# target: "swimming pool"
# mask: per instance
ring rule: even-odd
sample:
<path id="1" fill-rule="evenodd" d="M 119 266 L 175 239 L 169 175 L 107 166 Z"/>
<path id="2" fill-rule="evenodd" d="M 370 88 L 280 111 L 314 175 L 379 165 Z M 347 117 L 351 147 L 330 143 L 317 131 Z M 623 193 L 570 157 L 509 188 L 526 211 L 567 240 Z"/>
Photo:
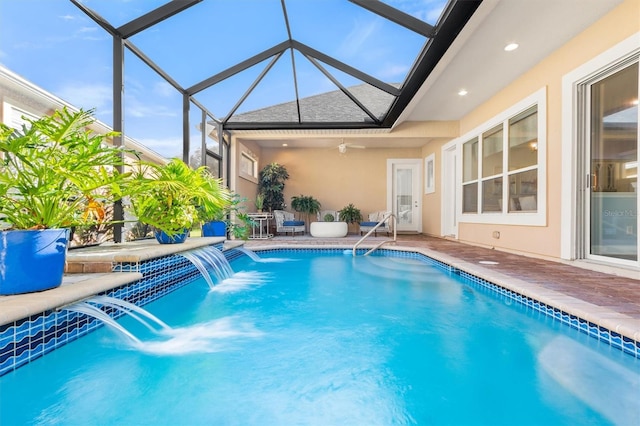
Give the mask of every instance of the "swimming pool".
<path id="1" fill-rule="evenodd" d="M 144 307 L 175 329 L 159 338 L 128 316 L 118 321 L 143 341 L 137 346 L 105 327 L 0 378 L 0 424 L 325 424 L 632 424 L 640 415 L 636 396 L 640 390 L 640 361 L 548 316 L 454 274 L 448 274 L 419 254 L 383 252 L 388 255 L 352 258 L 337 250 L 277 251 L 259 254 L 269 262 L 255 262 L 244 255 L 232 261 L 233 270 L 246 272 L 211 289 L 199 279 Z"/>

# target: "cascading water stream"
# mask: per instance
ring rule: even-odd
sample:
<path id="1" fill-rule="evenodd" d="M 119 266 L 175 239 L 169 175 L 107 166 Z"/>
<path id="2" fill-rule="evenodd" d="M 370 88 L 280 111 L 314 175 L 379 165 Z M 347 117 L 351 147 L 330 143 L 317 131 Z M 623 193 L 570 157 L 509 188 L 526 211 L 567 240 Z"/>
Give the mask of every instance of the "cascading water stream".
<path id="1" fill-rule="evenodd" d="M 140 340 L 119 324 L 112 318 L 97 307 L 86 302 L 79 302 L 65 307 L 66 310 L 85 314 L 101 321 L 107 326 L 111 327 L 122 335 L 126 337 L 136 344 L 140 344 Z"/>
<path id="2" fill-rule="evenodd" d="M 249 257 L 250 259 L 256 262 L 260 262 L 264 261 L 253 251 L 247 249 L 243 247 L 239 247 L 235 249 Z"/>
<path id="3" fill-rule="evenodd" d="M 214 247 L 204 247 L 181 253 L 179 254 L 193 263 L 202 275 L 210 288 L 214 289 L 215 285 L 209 272 L 211 269 L 214 273 L 218 283 L 233 276 L 234 272 L 224 254 L 219 250 Z"/>
<path id="4" fill-rule="evenodd" d="M 149 312 L 129 302 L 119 299 L 107 296 L 95 296 L 85 301 L 86 302 L 95 303 L 114 308 L 122 311 L 138 321 L 150 330 L 156 332 L 155 328 L 141 318 L 136 313 L 145 317 L 160 327 L 161 331 L 165 332 L 172 331 L 171 327 Z"/>
<path id="5" fill-rule="evenodd" d="M 184 257 L 188 260 L 192 262 L 201 274 L 211 289 L 215 285 L 209 272 L 206 267 L 201 258 L 197 256 L 191 252 L 184 252 L 179 254 Z"/>

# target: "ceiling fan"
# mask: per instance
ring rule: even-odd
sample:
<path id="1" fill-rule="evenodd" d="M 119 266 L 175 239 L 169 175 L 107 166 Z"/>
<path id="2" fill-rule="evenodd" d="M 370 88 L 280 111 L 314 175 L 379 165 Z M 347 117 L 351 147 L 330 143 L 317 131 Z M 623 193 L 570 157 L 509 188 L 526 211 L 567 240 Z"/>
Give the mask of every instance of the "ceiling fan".
<path id="1" fill-rule="evenodd" d="M 347 143 L 346 144 L 343 140 L 337 147 L 340 154 L 345 154 L 347 150 L 348 146 L 350 148 L 365 149 L 366 147 L 362 145 L 358 145 Z"/>

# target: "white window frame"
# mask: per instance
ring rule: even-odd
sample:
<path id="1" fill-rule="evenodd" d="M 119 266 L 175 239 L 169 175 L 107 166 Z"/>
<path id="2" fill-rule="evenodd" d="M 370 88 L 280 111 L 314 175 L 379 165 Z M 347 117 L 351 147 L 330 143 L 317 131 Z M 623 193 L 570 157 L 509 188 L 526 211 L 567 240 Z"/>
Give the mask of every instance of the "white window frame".
<path id="1" fill-rule="evenodd" d="M 462 213 L 463 197 L 462 184 L 463 156 L 458 157 L 458 181 L 460 185 L 458 197 L 458 223 L 504 224 L 509 225 L 547 226 L 547 187 L 546 183 L 547 109 L 547 99 L 546 86 L 537 91 L 501 113 L 462 136 L 454 140 L 458 147 L 458 152 L 462 153 L 462 145 L 475 137 L 479 137 L 485 132 L 497 126 L 507 124 L 509 119 L 533 106 L 537 106 L 538 121 L 537 125 L 538 137 L 538 160 L 537 169 L 538 173 L 537 182 L 537 212 L 509 212 L 508 206 L 504 206 L 502 212 Z M 478 166 L 478 210 L 482 209 L 482 175 L 481 162 Z M 504 180 L 509 178 L 513 171 L 509 172 L 506 165 L 502 173 L 504 190 L 508 192 L 508 180 L 506 186 Z M 481 157 L 481 145 L 477 156 Z"/>
<path id="2" fill-rule="evenodd" d="M 258 157 L 245 147 L 244 145 L 240 144 L 240 155 L 238 161 L 238 175 L 242 178 L 250 181 L 257 184 L 258 182 L 258 168 L 259 166 Z M 249 161 L 251 170 L 249 174 L 242 170 L 242 160 Z"/>
<path id="3" fill-rule="evenodd" d="M 435 177 L 436 173 L 435 166 L 435 153 L 428 155 L 424 160 L 424 171 L 425 181 L 424 186 L 425 190 L 424 193 L 426 194 L 435 193 Z"/>
<path id="4" fill-rule="evenodd" d="M 640 31 L 564 75 L 562 79 L 562 162 L 561 197 L 561 235 L 560 258 L 568 260 L 573 260 L 577 258 L 577 243 L 579 231 L 578 211 L 577 202 L 578 198 L 577 187 L 585 188 L 584 176 L 577 177 L 578 163 L 579 159 L 577 153 L 579 136 L 578 119 L 578 87 L 600 72 L 626 60 L 640 52 Z M 614 263 L 608 258 L 607 263 Z"/>

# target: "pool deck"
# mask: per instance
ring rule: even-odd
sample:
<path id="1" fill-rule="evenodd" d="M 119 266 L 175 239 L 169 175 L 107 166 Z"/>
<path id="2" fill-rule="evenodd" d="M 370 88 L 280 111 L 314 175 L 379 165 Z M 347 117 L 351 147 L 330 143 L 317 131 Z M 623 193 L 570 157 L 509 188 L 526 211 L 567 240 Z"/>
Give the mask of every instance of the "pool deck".
<path id="1" fill-rule="evenodd" d="M 387 243 L 383 247 L 418 252 L 485 280 L 599 325 L 640 343 L 640 271 L 602 266 L 584 262 L 561 262 L 511 254 L 501 251 L 464 244 L 457 241 L 419 235 L 398 235 L 397 242 Z M 206 238 L 191 238 L 183 245 L 158 245 L 155 240 L 118 245 L 109 245 L 70 251 L 68 258 L 68 269 L 78 273 L 65 275 L 63 285 L 57 289 L 22 295 L 0 296 L 0 326 L 55 307 L 140 279 L 140 273 L 106 272 L 115 261 L 138 261 L 212 244 L 213 240 Z M 270 248 L 307 247 L 326 247 L 351 248 L 360 237 L 352 234 L 344 238 L 316 238 L 300 235 L 293 237 L 280 236 L 265 240 L 233 241 L 225 243 L 225 248 L 240 244 L 257 251 Z M 368 238 L 362 248 L 370 248 L 389 238 L 379 236 Z"/>

